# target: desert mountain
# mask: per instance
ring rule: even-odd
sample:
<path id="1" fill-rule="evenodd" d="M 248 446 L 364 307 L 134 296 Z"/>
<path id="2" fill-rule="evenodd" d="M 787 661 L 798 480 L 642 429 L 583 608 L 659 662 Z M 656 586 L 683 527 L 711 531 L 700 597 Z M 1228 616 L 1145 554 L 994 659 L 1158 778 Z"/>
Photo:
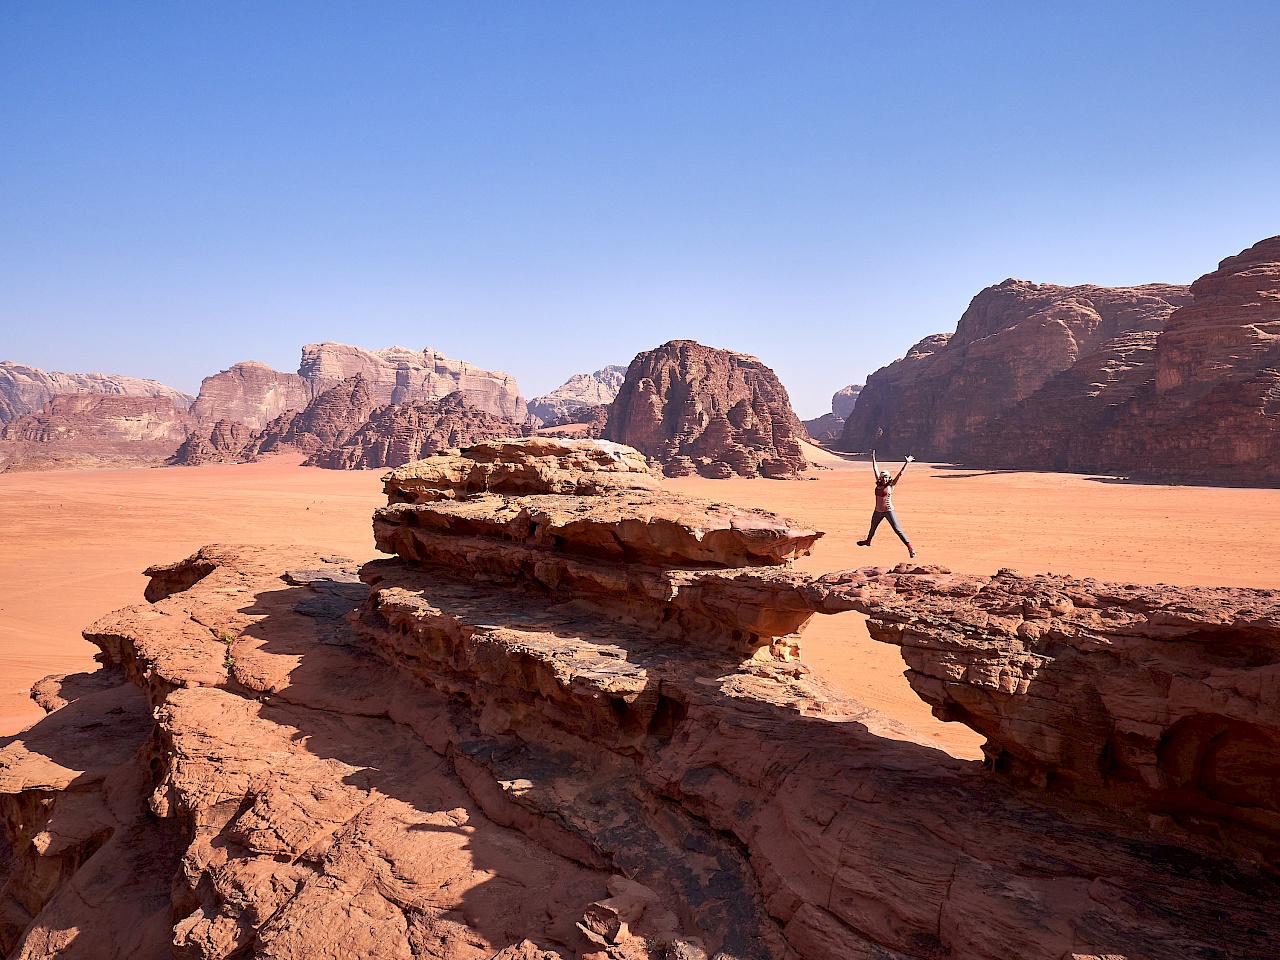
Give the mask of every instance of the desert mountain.
<path id="1" fill-rule="evenodd" d="M 605 437 L 633 447 L 662 463 L 669 476 L 687 475 L 696 472 L 708 477 L 751 476 L 786 477 L 808 468 L 798 441 L 806 436 L 803 426 L 793 411 L 786 391 L 772 370 L 753 356 L 704 346 L 693 341 L 676 340 L 636 356 L 628 368 L 623 385 L 610 408 Z"/>
<path id="2" fill-rule="evenodd" d="M 568 418 L 582 408 L 590 406 L 607 406 L 615 399 L 625 379 L 626 366 L 610 365 L 589 374 L 577 374 L 549 393 L 531 400 L 528 405 L 529 413 L 545 423 Z"/>
<path id="3" fill-rule="evenodd" d="M 484 370 L 463 361 L 452 360 L 428 348 L 419 352 L 399 347 L 371 351 L 332 342 L 305 345 L 297 374 L 280 372 L 258 362 L 241 363 L 204 380 L 192 410 L 201 423 L 211 425 L 220 420 L 237 421 L 256 432 L 287 411 L 304 409 L 317 396 L 358 374 L 363 377 L 377 405 L 438 399 L 461 390 L 477 408 L 522 423 L 528 414 L 514 378 L 502 372 Z"/>
<path id="4" fill-rule="evenodd" d="M 1087 286 L 1065 287 L 1011 279 L 981 291 L 971 302 L 953 334 L 929 337 L 912 347 L 905 357 L 869 376 L 838 444 L 843 450 L 876 451 L 889 458 L 908 454 L 940 460 L 963 459 L 970 437 L 985 424 L 997 420 L 1082 359 L 1119 348 L 1119 343 L 1138 334 L 1157 335 L 1174 311 L 1191 300 L 1188 287 L 1164 284 L 1122 288 Z"/>
<path id="5" fill-rule="evenodd" d="M 194 425 L 193 416 L 166 396 L 81 393 L 57 396 L 46 402 L 40 412 L 19 417 L 0 427 L 0 470 L 64 469 L 91 466 L 129 466 L 159 463 L 172 453 Z"/>
<path id="6" fill-rule="evenodd" d="M 1274 958 L 1280 894 L 1280 718 L 1272 692 L 1280 644 L 1280 596 L 1275 591 L 1128 586 L 1057 576 L 966 576 L 912 564 L 814 575 L 791 569 L 822 535 L 775 515 L 680 497 L 657 484 L 643 455 L 614 443 L 531 438 L 425 459 L 390 473 L 372 527 L 385 558 L 359 568 L 330 555 L 283 548 L 207 546 L 184 561 L 150 568 L 144 603 L 109 614 L 84 632 L 101 650 L 102 671 L 43 680 L 32 693 L 50 716 L 0 746 L 0 955 L 28 958 L 412 957 L 442 960 L 1045 960 Z M 796 657 L 812 616 L 858 610 L 875 640 L 899 647 L 912 688 L 941 715 L 985 734 L 987 764 L 956 760 L 814 676 Z"/>
<path id="7" fill-rule="evenodd" d="M 853 410 L 862 387 L 860 383 L 841 388 L 832 396 L 831 411 L 817 418 L 803 422 L 809 437 L 820 443 L 833 443 L 842 437 L 844 425 Z"/>
<path id="8" fill-rule="evenodd" d="M 40 412 L 44 406 L 56 396 L 81 393 L 167 398 L 179 409 L 184 411 L 190 407 L 194 398 L 157 381 L 125 376 L 94 373 L 76 373 L 46 372 L 37 368 L 10 361 L 2 361 L 0 365 L 0 423 L 4 423 L 26 414 Z"/>

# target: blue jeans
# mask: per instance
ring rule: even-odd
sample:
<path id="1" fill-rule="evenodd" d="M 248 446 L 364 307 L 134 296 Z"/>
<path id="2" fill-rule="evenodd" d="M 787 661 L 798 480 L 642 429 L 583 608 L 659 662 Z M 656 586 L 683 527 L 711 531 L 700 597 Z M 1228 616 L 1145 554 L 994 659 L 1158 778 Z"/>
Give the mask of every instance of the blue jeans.
<path id="1" fill-rule="evenodd" d="M 870 529 L 866 539 L 870 543 L 877 529 L 881 522 L 887 519 L 893 530 L 905 545 L 909 545 L 909 542 L 900 527 L 893 511 L 881 512 L 883 511 L 874 511 L 872 517 Z"/>

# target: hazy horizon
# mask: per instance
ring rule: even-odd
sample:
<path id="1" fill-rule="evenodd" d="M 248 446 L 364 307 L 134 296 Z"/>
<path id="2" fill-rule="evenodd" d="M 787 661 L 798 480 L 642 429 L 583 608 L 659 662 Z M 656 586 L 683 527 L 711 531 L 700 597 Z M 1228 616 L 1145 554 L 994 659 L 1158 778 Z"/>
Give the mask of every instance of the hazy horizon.
<path id="1" fill-rule="evenodd" d="M 776 371 L 805 419 L 826 412 L 832 392 L 900 356 L 922 336 L 951 330 L 974 293 L 1009 277 L 1056 284 L 1187 283 L 1280 228 L 1280 131 L 1265 118 L 1280 33 L 1280 7 L 1254 4 L 898 4 L 888 8 L 837 3 L 453 4 L 313 7 L 301 4 L 68 4 L 0 8 L 0 357 L 55 371 L 128 373 L 195 393 L 201 378 L 248 359 L 295 371 L 303 343 L 333 340 L 366 348 L 423 347 L 515 376 L 526 398 L 677 337 L 754 354 Z"/>

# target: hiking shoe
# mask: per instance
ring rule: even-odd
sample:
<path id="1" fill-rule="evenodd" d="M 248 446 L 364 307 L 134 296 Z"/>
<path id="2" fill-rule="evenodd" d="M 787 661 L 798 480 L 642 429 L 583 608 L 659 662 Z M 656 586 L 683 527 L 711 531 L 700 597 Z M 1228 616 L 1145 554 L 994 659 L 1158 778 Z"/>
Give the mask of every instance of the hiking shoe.
<path id="1" fill-rule="evenodd" d="M 869 540 L 859 540 L 856 545 L 863 546 L 869 546 L 871 541 Z"/>
<path id="2" fill-rule="evenodd" d="M 915 558 L 916 552 L 909 542 L 907 545 L 909 553 L 909 558 Z"/>

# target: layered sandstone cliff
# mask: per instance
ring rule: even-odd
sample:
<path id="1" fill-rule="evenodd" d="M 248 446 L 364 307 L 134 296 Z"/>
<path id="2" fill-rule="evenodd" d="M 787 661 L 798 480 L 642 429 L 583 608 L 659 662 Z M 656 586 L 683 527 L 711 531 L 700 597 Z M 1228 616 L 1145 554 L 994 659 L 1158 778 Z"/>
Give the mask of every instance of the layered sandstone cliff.
<path id="1" fill-rule="evenodd" d="M 304 345 L 298 374 L 283 373 L 257 361 L 241 363 L 204 380 L 192 410 L 200 422 L 208 427 L 220 420 L 241 423 L 255 433 L 263 430 L 274 420 L 290 412 L 303 410 L 316 398 L 346 381 L 360 375 L 376 406 L 438 400 L 460 390 L 476 408 L 522 423 L 528 415 L 514 378 L 502 372 L 483 370 L 464 361 L 452 360 L 431 349 L 415 351 L 399 347 L 371 351 L 332 342 Z"/>
<path id="2" fill-rule="evenodd" d="M 615 399 L 625 379 L 626 366 L 610 365 L 589 374 L 577 374 L 549 393 L 535 398 L 528 403 L 529 413 L 547 425 L 555 421 L 565 422 L 584 407 L 608 406 Z"/>
<path id="3" fill-rule="evenodd" d="M 1142 331 L 1159 332 L 1174 310 L 1191 299 L 1187 287 L 1159 283 L 1123 288 L 1087 286 L 1067 287 L 1009 280 L 978 293 L 960 320 L 954 334 L 927 338 L 913 347 L 906 357 L 870 375 L 839 441 L 844 450 L 876 452 L 893 457 L 909 454 L 931 459 L 952 460 L 964 457 L 968 439 L 985 425 L 992 424 L 1081 359 L 1106 348 L 1116 338 Z"/>
<path id="4" fill-rule="evenodd" d="M 1219 268 L 1191 285 L 1191 300 L 1171 315 L 1162 333 L 1142 332 L 1115 339 L 1049 383 L 1001 419 L 980 430 L 966 446 L 965 460 L 977 464 L 1075 470 L 1106 470 L 1149 478 L 1268 484 L 1280 483 L 1280 238 L 1276 236 L 1222 262 Z"/>
<path id="5" fill-rule="evenodd" d="M 165 397 L 89 394 L 56 395 L 38 414 L 25 414 L 0 427 L 0 469 L 46 469 L 103 466 L 125 466 L 160 463 L 179 446 L 194 423 L 192 416 Z"/>
<path id="6" fill-rule="evenodd" d="M 149 572 L 148 603 L 111 614 L 85 632 L 102 650 L 102 673 L 41 683 L 35 692 L 52 715 L 0 749 L 0 812 L 6 828 L 0 867 L 0 953 L 28 958 L 385 956 L 517 960 L 761 960 L 1272 957 L 1279 914 L 1277 862 L 1275 669 L 1280 651 L 1280 593 L 1124 587 L 1061 578 L 959 577 L 933 567 L 870 568 L 814 578 L 788 569 L 820 536 L 780 518 L 664 494 L 639 453 L 611 443 L 530 438 L 432 458 L 391 473 L 374 525 L 380 547 L 398 556 L 355 569 L 338 558 L 218 546 Z M 913 686 L 942 714 L 988 733 L 989 767 L 954 760 L 818 680 L 794 657 L 811 614 L 851 609 L 866 612 L 875 638 L 902 646 Z"/>
<path id="7" fill-rule="evenodd" d="M 177 409 L 185 411 L 192 405 L 193 397 L 157 381 L 117 375 L 47 372 L 37 368 L 11 361 L 1 361 L 0 366 L 0 423 L 4 423 L 26 414 L 36 414 L 56 396 L 81 393 L 162 398 L 169 399 Z"/>
<path id="8" fill-rule="evenodd" d="M 611 406 L 605 437 L 632 446 L 664 464 L 669 476 L 698 474 L 721 479 L 732 475 L 783 477 L 808 469 L 799 442 L 807 434 L 790 406 L 789 396 L 772 370 L 754 357 L 680 340 L 637 355 L 629 367 L 622 388 Z"/>

